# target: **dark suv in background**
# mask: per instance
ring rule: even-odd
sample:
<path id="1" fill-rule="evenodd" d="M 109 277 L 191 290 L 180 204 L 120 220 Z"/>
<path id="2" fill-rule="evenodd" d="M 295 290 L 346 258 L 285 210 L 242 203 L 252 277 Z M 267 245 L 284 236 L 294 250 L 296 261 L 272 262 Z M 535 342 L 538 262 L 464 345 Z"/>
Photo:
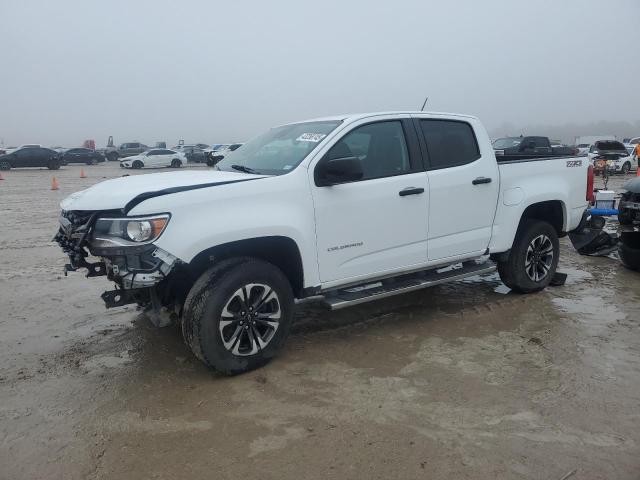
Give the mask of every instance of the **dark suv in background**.
<path id="1" fill-rule="evenodd" d="M 150 149 L 147 145 L 137 142 L 131 142 L 127 143 L 122 143 L 118 149 L 118 154 L 119 158 L 127 157 L 130 156 L 137 155 L 146 151 Z"/>

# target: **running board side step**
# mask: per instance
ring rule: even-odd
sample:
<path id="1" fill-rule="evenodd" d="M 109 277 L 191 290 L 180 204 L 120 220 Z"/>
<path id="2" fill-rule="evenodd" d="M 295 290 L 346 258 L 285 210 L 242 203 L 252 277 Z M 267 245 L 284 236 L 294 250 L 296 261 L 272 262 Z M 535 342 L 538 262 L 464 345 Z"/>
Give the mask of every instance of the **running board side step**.
<path id="1" fill-rule="evenodd" d="M 383 280 L 371 282 L 357 286 L 339 290 L 325 294 L 324 303 L 332 310 L 336 310 L 388 297 L 406 293 L 444 283 L 464 279 L 471 276 L 487 274 L 495 271 L 497 267 L 493 262 L 487 261 L 483 263 L 467 262 L 438 269 L 424 271 Z"/>

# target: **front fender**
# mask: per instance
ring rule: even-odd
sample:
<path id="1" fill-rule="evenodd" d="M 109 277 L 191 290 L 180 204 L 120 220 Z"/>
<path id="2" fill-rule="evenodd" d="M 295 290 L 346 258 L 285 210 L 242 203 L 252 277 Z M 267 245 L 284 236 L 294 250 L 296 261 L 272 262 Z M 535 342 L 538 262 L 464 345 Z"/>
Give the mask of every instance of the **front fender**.
<path id="1" fill-rule="evenodd" d="M 319 284 L 313 209 L 309 188 L 304 168 L 289 174 L 275 177 L 267 177 L 248 182 L 242 182 L 174 193 L 145 200 L 130 211 L 128 215 L 138 215 L 155 211 L 171 212 L 171 219 L 166 229 L 154 244 L 189 264 L 200 252 L 220 245 L 242 240 L 264 237 L 287 237 L 295 242 L 300 252 L 305 282 L 305 287 Z"/>

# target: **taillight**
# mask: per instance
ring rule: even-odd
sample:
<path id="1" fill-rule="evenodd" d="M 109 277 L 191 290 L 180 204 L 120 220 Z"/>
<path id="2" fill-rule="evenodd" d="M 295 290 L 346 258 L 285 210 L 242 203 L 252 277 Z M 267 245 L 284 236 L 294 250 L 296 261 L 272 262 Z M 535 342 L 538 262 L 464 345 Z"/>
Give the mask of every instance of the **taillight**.
<path id="1" fill-rule="evenodd" d="M 589 165 L 587 172 L 587 177 L 586 200 L 591 204 L 595 202 L 594 192 L 594 169 L 593 165 Z"/>

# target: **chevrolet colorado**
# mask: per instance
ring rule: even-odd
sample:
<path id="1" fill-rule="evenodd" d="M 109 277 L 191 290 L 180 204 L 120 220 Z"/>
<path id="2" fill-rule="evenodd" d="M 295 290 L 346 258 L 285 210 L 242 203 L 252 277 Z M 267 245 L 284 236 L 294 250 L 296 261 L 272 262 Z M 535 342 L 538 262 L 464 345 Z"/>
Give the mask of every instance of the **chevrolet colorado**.
<path id="1" fill-rule="evenodd" d="M 272 358 L 288 335 L 295 303 L 310 300 L 320 301 L 335 309 L 497 270 L 503 282 L 516 292 L 529 293 L 544 289 L 554 276 L 559 256 L 558 238 L 581 227 L 592 191 L 593 173 L 585 158 L 554 158 L 497 162 L 489 137 L 478 119 L 472 116 L 418 112 L 398 112 L 339 116 L 283 125 L 270 130 L 229 154 L 210 171 L 169 172 L 107 180 L 69 196 L 61 202 L 60 228 L 55 238 L 70 258 L 66 271 L 87 268 L 89 277 L 106 275 L 117 287 L 101 295 L 108 308 L 133 303 L 148 307 L 152 321 L 160 327 L 169 316 L 179 320 L 186 343 L 203 363 L 229 375 L 260 367 Z"/>

